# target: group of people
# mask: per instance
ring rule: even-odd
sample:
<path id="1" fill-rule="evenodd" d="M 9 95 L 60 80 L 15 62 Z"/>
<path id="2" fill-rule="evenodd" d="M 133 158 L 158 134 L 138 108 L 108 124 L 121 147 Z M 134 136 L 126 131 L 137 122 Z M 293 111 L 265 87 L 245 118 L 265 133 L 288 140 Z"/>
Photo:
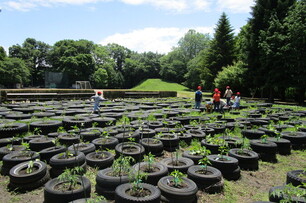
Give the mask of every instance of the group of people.
<path id="1" fill-rule="evenodd" d="M 235 109 L 239 109 L 240 105 L 240 92 L 237 92 L 235 97 L 233 93 L 233 92 L 230 87 L 231 86 L 227 86 L 224 94 L 223 97 L 226 98 L 226 102 L 222 100 L 221 99 L 221 91 L 217 88 L 214 89 L 213 98 L 212 96 L 212 101 L 207 102 L 206 107 L 208 110 L 212 110 L 216 112 L 220 112 L 223 113 L 223 107 L 227 106 L 232 108 Z M 201 86 L 199 86 L 198 85 L 197 90 L 195 93 L 195 108 L 198 109 L 200 108 L 202 99 L 202 95 Z M 233 102 L 231 101 L 232 99 L 233 101 Z M 213 105 L 213 110 L 212 108 Z"/>

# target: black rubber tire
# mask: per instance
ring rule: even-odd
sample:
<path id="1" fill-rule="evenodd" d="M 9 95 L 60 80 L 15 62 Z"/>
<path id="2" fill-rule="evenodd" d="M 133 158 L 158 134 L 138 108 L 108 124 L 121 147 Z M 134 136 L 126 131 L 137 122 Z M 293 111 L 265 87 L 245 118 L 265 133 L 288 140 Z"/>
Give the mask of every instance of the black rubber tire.
<path id="1" fill-rule="evenodd" d="M 91 142 L 95 139 L 99 138 L 101 134 L 101 132 L 99 131 L 95 132 L 91 131 L 84 131 L 80 133 L 80 137 L 83 141 L 84 142 Z"/>
<path id="2" fill-rule="evenodd" d="M 145 129 L 139 130 L 139 129 L 134 132 L 141 134 L 140 135 L 140 139 L 147 138 L 152 138 L 156 135 L 156 131 L 152 129 L 147 128 L 143 128 Z"/>
<path id="3" fill-rule="evenodd" d="M 207 170 L 209 174 L 205 174 L 197 173 L 197 171 L 201 171 L 205 169 L 202 168 L 204 167 L 199 165 L 190 166 L 187 172 L 188 176 L 188 178 L 192 180 L 197 184 L 198 188 L 204 189 L 205 192 L 212 193 L 218 193 L 222 191 L 223 189 L 223 180 L 221 171 L 213 167 L 207 166 L 206 170 Z"/>
<path id="4" fill-rule="evenodd" d="M 44 203 L 55 203 L 53 202 L 60 203 L 65 203 L 78 199 L 88 197 L 86 198 L 90 197 L 91 187 L 90 181 L 85 177 L 81 177 L 78 182 L 82 187 L 76 190 L 68 191 L 64 191 L 54 190 L 55 186 L 63 182 L 61 181 L 60 181 L 56 178 L 49 181 L 45 184 L 44 191 Z"/>
<path id="5" fill-rule="evenodd" d="M 249 150 L 245 149 L 244 148 L 242 152 L 245 154 L 240 154 L 241 149 L 235 148 L 229 150 L 228 155 L 229 156 L 236 158 L 238 160 L 238 164 L 241 169 L 246 170 L 258 170 L 259 162 L 258 163 L 259 157 L 259 156 L 256 152 Z"/>
<path id="6" fill-rule="evenodd" d="M 132 142 L 124 142 L 116 145 L 115 149 L 116 153 L 116 157 L 119 157 L 121 153 L 122 154 L 126 156 L 130 156 L 134 158 L 136 162 L 138 162 L 142 160 L 145 153 L 145 149 L 141 144 Z M 132 151 L 125 151 L 126 148 L 134 148 L 134 150 Z"/>
<path id="7" fill-rule="evenodd" d="M 63 127 L 67 130 L 72 129 L 72 126 L 76 126 L 80 128 L 87 128 L 91 127 L 93 121 L 92 120 L 92 119 L 85 117 L 77 117 L 79 118 L 71 117 L 65 117 L 62 122 L 63 122 Z"/>
<path id="8" fill-rule="evenodd" d="M 57 120 L 49 120 L 45 121 L 37 121 L 30 123 L 30 130 L 33 131 L 34 131 L 35 128 L 37 128 L 41 130 L 41 134 L 47 135 L 47 134 L 52 132 L 56 132 L 58 128 L 62 126 L 62 122 Z"/>
<path id="9" fill-rule="evenodd" d="M 205 139 L 206 135 L 207 134 L 203 131 L 199 129 L 200 130 L 191 129 L 189 130 L 188 131 L 187 129 L 186 134 L 190 134 L 192 137 L 192 139 L 196 139 L 200 140 Z M 213 128 L 212 130 L 214 131 Z"/>
<path id="10" fill-rule="evenodd" d="M 177 161 L 183 164 L 184 165 L 176 166 L 172 164 L 171 163 L 177 159 L 175 158 L 167 157 L 169 158 L 165 158 L 160 161 L 161 164 L 165 165 L 170 173 L 175 170 L 177 170 L 181 172 L 186 173 L 189 167 L 193 165 L 194 165 L 194 163 L 191 159 L 187 158 L 181 157 L 178 158 Z"/>
<path id="11" fill-rule="evenodd" d="M 139 143 L 145 148 L 145 152 L 147 155 L 150 151 L 153 155 L 158 156 L 159 156 L 163 154 L 163 144 L 160 140 L 152 138 L 145 138 L 141 139 Z"/>
<path id="12" fill-rule="evenodd" d="M 273 142 L 277 144 L 277 152 L 281 155 L 290 155 L 291 153 L 291 142 L 289 140 L 281 138 L 280 139 L 276 138 L 269 138 L 266 140 Z"/>
<path id="13" fill-rule="evenodd" d="M 45 162 L 49 163 L 50 159 L 55 155 L 66 151 L 66 147 L 62 146 L 54 146 L 52 147 L 46 148 L 42 150 L 38 153 L 40 153 L 40 159 L 43 161 L 47 161 Z"/>
<path id="14" fill-rule="evenodd" d="M 106 138 L 98 138 L 93 140 L 92 142 L 96 147 L 96 149 L 104 150 L 109 149 L 115 149 L 116 145 L 120 143 L 119 142 L 117 138 L 113 137 L 110 137 Z"/>
<path id="15" fill-rule="evenodd" d="M 225 172 L 229 172 L 229 173 L 238 168 L 238 160 L 236 158 L 224 155 L 223 158 L 224 158 L 222 161 L 219 155 L 208 155 L 207 157 L 211 163 L 212 166 L 218 169 L 222 172 L 222 175 Z"/>
<path id="16" fill-rule="evenodd" d="M 124 183 L 128 183 L 129 181 L 129 180 L 128 176 L 124 176 L 116 177 L 108 175 L 112 170 L 112 168 L 105 168 L 107 169 L 99 170 L 96 177 L 96 193 L 105 197 L 108 199 L 115 199 L 115 191 L 116 187 Z"/>
<path id="17" fill-rule="evenodd" d="M 243 136 L 249 139 L 261 139 L 259 138 L 265 134 L 265 132 L 264 131 L 256 130 L 242 130 L 241 132 Z"/>
<path id="18" fill-rule="evenodd" d="M 118 139 L 119 143 L 125 142 L 129 142 L 129 138 L 134 138 L 135 140 L 135 142 L 139 142 L 140 138 L 140 134 L 136 132 L 127 132 L 123 133 L 120 133 L 115 135 L 114 137 Z"/>
<path id="19" fill-rule="evenodd" d="M 52 138 L 46 137 L 42 137 L 44 138 L 39 138 L 31 139 L 29 142 L 29 146 L 32 151 L 36 151 L 38 152 L 46 148 L 47 148 L 55 146 L 54 139 Z"/>
<path id="20" fill-rule="evenodd" d="M 20 151 L 24 151 L 26 148 L 24 146 L 20 145 L 10 145 L 9 147 L 7 146 L 1 147 L 0 150 L 0 162 L 6 154 L 15 153 L 13 152 Z"/>
<path id="21" fill-rule="evenodd" d="M 168 183 L 169 181 L 173 180 L 173 176 L 166 176 L 162 178 L 161 178 L 158 183 L 158 187 L 161 191 L 163 201 L 163 197 L 167 202 L 186 203 L 196 203 L 197 201 L 196 192 L 197 194 L 198 189 L 197 185 L 191 180 L 187 178 L 183 177 L 183 181 L 186 186 L 187 187 L 181 188 L 177 188 L 169 186 Z"/>
<path id="22" fill-rule="evenodd" d="M 80 136 L 75 134 L 62 134 L 64 135 L 60 135 L 58 136 L 59 142 L 62 145 L 69 146 L 71 145 L 80 143 Z"/>
<path id="23" fill-rule="evenodd" d="M 172 152 L 170 151 L 175 151 L 179 146 L 179 141 L 180 141 L 178 136 L 177 135 L 177 134 L 164 133 L 161 135 L 156 135 L 155 138 L 160 140 L 163 144 L 164 148 L 164 150 L 168 151 Z M 167 136 L 168 136 L 169 134 L 169 137 L 164 137 Z"/>
<path id="24" fill-rule="evenodd" d="M 52 168 L 72 168 L 76 166 L 79 166 L 85 163 L 86 160 L 85 157 L 84 153 L 78 151 L 75 153 L 71 151 L 70 153 L 71 153 L 75 156 L 67 158 L 62 158 L 60 157 L 65 157 L 64 153 L 57 154 L 52 157 L 51 158 L 49 163 Z"/>
<path id="25" fill-rule="evenodd" d="M 306 172 L 303 170 L 294 170 L 287 172 L 286 179 L 286 184 L 287 184 L 291 183 L 292 185 L 297 187 L 298 186 L 303 188 L 303 186 L 306 190 L 306 187 L 302 185 L 304 184 L 302 183 L 306 183 L 306 179 L 304 178 L 299 177 L 299 175 L 304 174 L 302 175 L 306 176 Z"/>
<path id="26" fill-rule="evenodd" d="M 8 185 L 8 188 L 13 191 L 22 192 L 30 191 L 38 188 L 44 186 L 45 183 L 50 180 L 50 175 L 48 171 L 47 171 L 45 175 L 41 179 L 34 181 L 36 182 L 26 183 L 14 183 L 10 182 Z"/>
<path id="27" fill-rule="evenodd" d="M 133 168 L 136 172 L 139 170 L 146 173 L 147 174 L 147 178 L 143 181 L 146 183 L 152 184 L 153 185 L 157 185 L 157 184 L 160 179 L 168 174 L 168 168 L 162 164 L 157 162 L 152 164 L 152 167 L 157 168 L 158 168 L 158 171 L 152 172 L 150 172 L 143 170 L 143 167 L 147 166 L 149 164 L 146 162 L 139 162 L 134 165 Z"/>
<path id="28" fill-rule="evenodd" d="M 154 129 L 163 127 L 163 123 L 160 121 L 150 121 L 145 124 L 147 124 L 149 128 L 154 130 Z"/>
<path id="29" fill-rule="evenodd" d="M 250 147 L 251 147 L 253 151 L 257 152 L 259 154 L 259 158 L 263 161 L 272 162 L 277 162 L 276 154 L 277 152 L 277 145 L 273 142 L 267 141 L 266 143 L 262 143 L 262 141 L 260 140 L 251 140 L 250 143 Z"/>
<path id="30" fill-rule="evenodd" d="M 1 138 L 0 141 L 0 147 L 5 147 L 10 144 L 15 145 L 21 145 L 21 143 L 22 139 L 14 137 L 10 137 L 12 138 Z"/>
<path id="31" fill-rule="evenodd" d="M 92 202 L 96 202 L 97 200 L 93 198 L 92 199 L 90 198 L 81 198 L 83 199 L 79 199 L 68 202 L 71 203 L 85 203 Z M 98 202 L 96 203 L 108 203 L 108 201 L 107 200 L 103 200 Z"/>
<path id="32" fill-rule="evenodd" d="M 306 143 L 306 132 L 294 132 L 286 131 L 281 133 L 282 138 L 290 140 L 293 149 L 305 149 Z"/>
<path id="33" fill-rule="evenodd" d="M 210 150 L 211 154 L 219 154 L 219 147 L 222 145 L 219 145 L 207 143 L 205 139 L 204 138 L 201 142 L 201 146 L 203 146 L 208 149 Z"/>
<path id="34" fill-rule="evenodd" d="M 203 158 L 203 155 L 190 154 L 190 152 L 191 151 L 187 150 L 183 152 L 182 157 L 188 158 L 192 160 L 193 160 L 193 161 L 195 165 L 198 164 L 198 161 Z"/>
<path id="35" fill-rule="evenodd" d="M 20 173 L 21 170 L 24 170 L 28 168 L 29 161 L 25 162 L 23 162 L 15 166 L 10 170 L 9 175 L 10 179 L 10 183 L 19 184 L 19 183 L 23 184 L 28 183 L 32 183 L 37 181 L 41 179 L 45 176 L 48 171 L 47 170 L 47 166 L 44 162 L 40 161 L 35 161 L 34 160 L 33 165 L 38 168 L 37 170 L 31 173 L 27 174 Z"/>
<path id="36" fill-rule="evenodd" d="M 0 124 L 0 138 L 8 138 L 13 137 L 19 134 L 21 134 L 28 131 L 28 125 L 24 123 L 9 123 L 5 124 Z"/>
<path id="37" fill-rule="evenodd" d="M 282 193 L 279 195 L 273 195 L 272 193 L 277 190 L 280 191 L 284 190 L 286 186 L 278 186 L 274 187 L 271 187 L 269 190 L 269 201 L 274 202 L 279 202 L 284 199 L 284 197 Z M 306 198 L 305 197 L 303 198 L 304 197 L 298 198 L 294 198 L 294 197 L 289 201 L 291 202 L 304 203 L 306 202 Z M 296 190 L 305 190 L 301 188 L 300 188 L 296 188 Z"/>
<path id="38" fill-rule="evenodd" d="M 87 165 L 91 167 L 101 169 L 99 170 L 104 169 L 111 166 L 114 160 L 114 155 L 111 153 L 107 151 L 100 151 L 96 152 L 92 152 L 87 154 L 86 157 L 86 161 Z M 95 155 L 101 155 L 99 154 L 103 154 L 107 157 L 103 159 L 93 158 L 97 156 Z"/>
<path id="39" fill-rule="evenodd" d="M 77 150 L 75 151 L 83 152 L 86 156 L 89 153 L 94 152 L 96 149 L 94 144 L 92 143 L 77 143 L 79 144 L 75 144 L 68 147 L 68 150 L 72 151 Z"/>
<path id="40" fill-rule="evenodd" d="M 21 152 L 17 152 L 5 155 L 2 160 L 3 162 L 3 164 L 0 171 L 2 175 L 8 175 L 11 168 L 12 168 L 18 164 L 27 161 L 39 159 L 39 155 L 37 152 L 31 151 L 19 151 Z"/>
<path id="41" fill-rule="evenodd" d="M 153 185 L 144 183 L 141 183 L 140 187 L 143 189 L 145 189 L 150 191 L 150 195 L 149 196 L 141 197 L 133 197 L 126 193 L 129 189 L 130 191 L 133 186 L 133 185 L 129 183 L 125 183 L 125 184 L 120 185 L 116 188 L 115 193 L 115 202 L 118 203 L 133 203 L 137 202 L 154 203 L 160 203 L 161 193 L 161 192 L 158 188 Z"/>
<path id="42" fill-rule="evenodd" d="M 95 122 L 99 124 L 97 126 L 102 128 L 105 127 L 112 125 L 114 125 L 116 120 L 115 118 L 107 117 L 100 117 L 96 118 L 92 118 L 93 123 L 95 123 Z"/>

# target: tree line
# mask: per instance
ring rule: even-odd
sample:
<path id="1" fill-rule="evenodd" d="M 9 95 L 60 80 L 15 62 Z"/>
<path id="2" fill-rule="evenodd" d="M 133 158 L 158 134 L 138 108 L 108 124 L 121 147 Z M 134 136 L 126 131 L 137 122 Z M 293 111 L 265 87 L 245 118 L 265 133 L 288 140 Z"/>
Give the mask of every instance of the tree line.
<path id="1" fill-rule="evenodd" d="M 306 50 L 306 25 L 305 20 L 306 5 L 305 0 L 256 0 L 251 12 L 251 16 L 236 36 L 226 13 L 221 14 L 212 37 L 207 34 L 200 33 L 195 30 L 189 30 L 178 42 L 167 55 L 151 52 L 138 53 L 120 45 L 114 43 L 103 46 L 84 39 L 80 40 L 62 40 L 57 42 L 52 46 L 32 38 L 27 38 L 22 45 L 17 44 L 10 47 L 8 55 L 0 46 L 0 86 L 11 87 L 16 83 L 22 83 L 29 86 L 44 86 L 44 72 L 62 72 L 66 74 L 72 83 L 78 80 L 89 80 L 95 88 L 131 88 L 147 78 L 160 78 L 165 80 L 180 83 L 194 90 L 200 84 L 206 90 L 211 90 L 216 87 L 223 89 L 228 85 L 245 95 L 250 96 L 268 97 L 272 102 L 275 97 L 283 99 L 292 98 L 301 103 L 304 101 L 306 86 Z"/>

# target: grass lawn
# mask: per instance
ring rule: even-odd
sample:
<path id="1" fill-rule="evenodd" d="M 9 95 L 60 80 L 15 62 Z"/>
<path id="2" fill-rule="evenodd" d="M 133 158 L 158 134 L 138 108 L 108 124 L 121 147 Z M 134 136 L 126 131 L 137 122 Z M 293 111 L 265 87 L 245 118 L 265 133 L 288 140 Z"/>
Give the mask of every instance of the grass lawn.
<path id="1" fill-rule="evenodd" d="M 167 82 L 160 79 L 148 79 L 146 80 L 135 87 L 131 89 L 133 90 L 150 91 L 186 91 L 190 90 L 186 87 L 177 83 Z"/>

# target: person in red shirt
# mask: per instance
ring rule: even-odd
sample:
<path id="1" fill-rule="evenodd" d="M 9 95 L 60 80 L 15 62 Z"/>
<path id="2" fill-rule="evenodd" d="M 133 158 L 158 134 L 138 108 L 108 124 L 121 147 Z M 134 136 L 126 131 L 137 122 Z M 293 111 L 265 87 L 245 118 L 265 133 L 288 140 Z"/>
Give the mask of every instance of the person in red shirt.
<path id="1" fill-rule="evenodd" d="M 221 92 L 219 91 L 215 91 L 214 95 L 213 96 L 213 101 L 214 107 L 213 111 L 219 112 L 220 103 L 220 99 L 221 95 L 220 96 Z"/>

